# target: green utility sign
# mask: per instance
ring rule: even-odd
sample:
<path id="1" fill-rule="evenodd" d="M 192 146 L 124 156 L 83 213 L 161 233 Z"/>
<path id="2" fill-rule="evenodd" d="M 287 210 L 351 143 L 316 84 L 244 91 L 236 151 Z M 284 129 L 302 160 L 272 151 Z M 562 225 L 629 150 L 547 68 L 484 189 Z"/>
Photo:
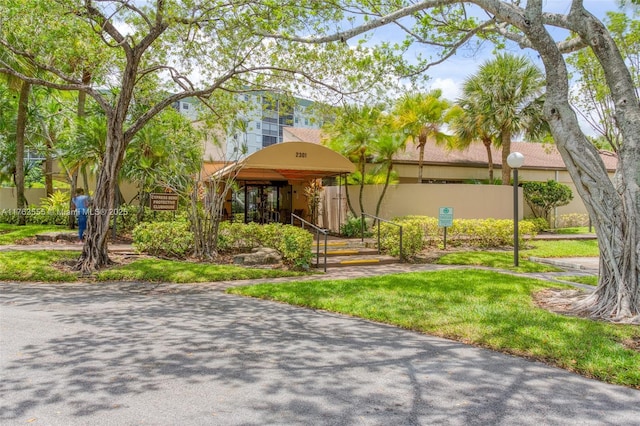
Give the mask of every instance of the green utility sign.
<path id="1" fill-rule="evenodd" d="M 438 219 L 439 217 L 438 226 L 441 227 L 450 227 L 452 226 L 453 218 L 453 208 L 451 207 L 440 207 L 439 210 L 439 214 Z"/>

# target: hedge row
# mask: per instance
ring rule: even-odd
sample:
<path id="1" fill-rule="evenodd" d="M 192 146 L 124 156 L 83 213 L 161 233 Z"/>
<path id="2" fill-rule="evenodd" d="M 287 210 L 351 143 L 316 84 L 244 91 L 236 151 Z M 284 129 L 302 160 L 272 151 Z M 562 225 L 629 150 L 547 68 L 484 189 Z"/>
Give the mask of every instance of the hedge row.
<path id="1" fill-rule="evenodd" d="M 281 254 L 285 262 L 296 267 L 307 267 L 311 264 L 312 254 L 313 237 L 309 232 L 294 226 L 275 223 L 265 225 L 221 222 L 219 226 L 218 241 L 218 251 L 223 252 L 230 252 L 240 250 L 247 250 L 260 246 L 274 248 Z M 194 238 L 187 221 L 174 221 L 170 222 L 161 222 L 141 223 L 133 229 L 133 243 L 136 250 L 157 256 L 162 256 L 183 258 L 192 253 L 194 246 Z"/>
<path id="2" fill-rule="evenodd" d="M 464 245 L 482 248 L 495 248 L 513 245 L 513 220 L 481 219 L 458 219 L 453 221 L 452 226 L 447 228 L 447 244 L 454 246 Z M 402 225 L 403 237 L 403 258 L 410 259 L 414 257 L 425 248 L 432 246 L 436 247 L 442 245 L 444 241 L 443 231 L 438 226 L 438 218 L 420 216 L 408 216 L 394 219 L 394 223 Z M 381 250 L 391 255 L 398 256 L 400 252 L 399 245 L 399 234 L 398 227 L 387 223 L 382 223 L 380 227 L 381 237 Z M 521 243 L 531 239 L 537 234 L 539 230 L 535 223 L 526 220 L 519 222 L 518 230 Z"/>

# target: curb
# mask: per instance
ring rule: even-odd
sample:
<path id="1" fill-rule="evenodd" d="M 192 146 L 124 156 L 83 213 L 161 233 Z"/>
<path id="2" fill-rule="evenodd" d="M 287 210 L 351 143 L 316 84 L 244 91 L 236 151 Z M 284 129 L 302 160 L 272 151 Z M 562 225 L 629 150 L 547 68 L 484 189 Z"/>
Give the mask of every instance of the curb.
<path id="1" fill-rule="evenodd" d="M 549 258 L 530 257 L 527 259 L 533 262 L 548 264 L 560 267 L 572 269 L 583 270 L 589 269 L 585 267 L 585 266 L 564 260 L 553 259 Z"/>

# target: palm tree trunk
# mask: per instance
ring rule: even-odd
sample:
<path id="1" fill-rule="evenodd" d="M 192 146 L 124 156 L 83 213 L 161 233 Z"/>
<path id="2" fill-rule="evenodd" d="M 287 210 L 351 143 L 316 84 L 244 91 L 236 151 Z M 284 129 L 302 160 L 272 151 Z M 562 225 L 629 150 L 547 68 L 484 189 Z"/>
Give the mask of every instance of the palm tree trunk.
<path id="1" fill-rule="evenodd" d="M 494 169 L 492 157 L 491 144 L 491 139 L 487 138 L 483 139 L 483 143 L 486 149 L 487 153 L 488 164 L 489 176 L 489 183 L 492 184 L 494 183 Z"/>
<path id="2" fill-rule="evenodd" d="M 364 185 L 365 173 L 366 159 L 362 158 L 361 157 L 360 166 L 361 177 L 359 195 L 359 200 L 360 214 L 365 213 L 364 208 L 363 201 Z"/>
<path id="3" fill-rule="evenodd" d="M 390 164 L 387 170 L 385 181 L 382 193 L 381 193 L 378 201 L 376 207 L 375 214 L 378 218 L 381 205 L 389 185 L 391 173 L 392 171 L 392 165 Z"/>
<path id="4" fill-rule="evenodd" d="M 502 185 L 510 185 L 510 181 L 511 169 L 508 164 L 507 159 L 510 153 L 511 149 L 511 133 L 507 130 L 503 130 L 501 133 L 502 157 Z"/>
<path id="5" fill-rule="evenodd" d="M 419 150 L 418 171 L 418 183 L 422 183 L 423 181 L 423 168 L 424 158 L 425 144 L 420 142 L 419 146 Z"/>

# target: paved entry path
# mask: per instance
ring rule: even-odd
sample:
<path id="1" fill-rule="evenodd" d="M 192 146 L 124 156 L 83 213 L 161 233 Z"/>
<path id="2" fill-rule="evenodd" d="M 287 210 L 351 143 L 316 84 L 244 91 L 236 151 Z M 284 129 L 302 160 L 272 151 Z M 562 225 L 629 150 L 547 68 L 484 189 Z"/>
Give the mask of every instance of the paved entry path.
<path id="1" fill-rule="evenodd" d="M 557 425 L 640 425 L 640 391 L 609 385 L 539 363 L 354 318 L 225 294 L 211 286 L 192 286 L 107 284 L 27 285 L 4 283 L 0 285 L 0 425 L 433 425 Z"/>

